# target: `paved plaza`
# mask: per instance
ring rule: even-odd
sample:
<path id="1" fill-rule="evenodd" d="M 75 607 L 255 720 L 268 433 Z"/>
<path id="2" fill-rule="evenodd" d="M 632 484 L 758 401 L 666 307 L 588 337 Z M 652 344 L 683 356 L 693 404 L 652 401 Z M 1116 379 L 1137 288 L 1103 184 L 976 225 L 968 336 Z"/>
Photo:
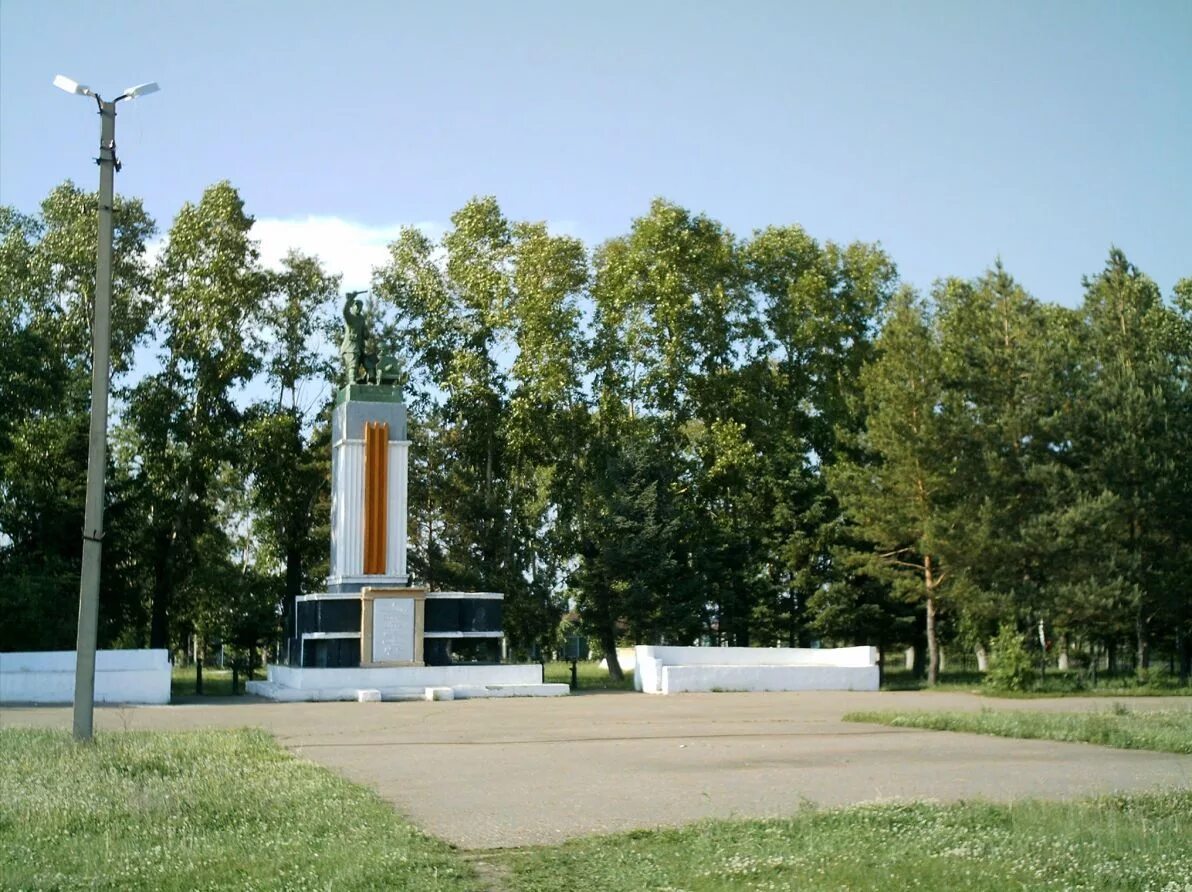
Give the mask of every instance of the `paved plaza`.
<path id="1" fill-rule="evenodd" d="M 696 694 L 664 697 L 610 691 L 549 700 L 524 699 L 389 703 L 271 703 L 245 697 L 157 706 L 96 709 L 96 727 L 103 730 L 258 726 L 274 734 L 284 747 L 374 789 L 426 831 L 463 848 L 480 849 L 554 843 L 579 835 L 681 824 L 707 817 L 757 817 L 790 815 L 806 802 L 833 805 L 890 799 L 1063 798 L 1117 791 L 1192 786 L 1192 756 L 843 723 L 845 711 L 880 709 L 949 709 L 1108 710 L 1115 701 L 1107 698 L 993 701 L 968 694 L 924 692 L 842 693 Z M 0 710 L 0 726 L 71 727 L 70 707 L 8 707 Z M 1192 698 L 1129 698 L 1130 710 L 1192 708 Z"/>

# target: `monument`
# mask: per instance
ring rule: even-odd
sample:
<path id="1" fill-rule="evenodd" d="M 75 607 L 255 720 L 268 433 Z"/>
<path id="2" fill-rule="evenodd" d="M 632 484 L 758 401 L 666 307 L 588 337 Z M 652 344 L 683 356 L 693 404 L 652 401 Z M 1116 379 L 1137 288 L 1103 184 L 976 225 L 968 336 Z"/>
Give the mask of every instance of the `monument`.
<path id="1" fill-rule="evenodd" d="M 407 565 L 407 491 L 409 447 L 406 414 L 398 381 L 399 364 L 373 350 L 359 291 L 347 293 L 343 309 L 345 326 L 340 348 L 346 379 L 335 395 L 332 413 L 330 572 L 323 592 L 300 595 L 289 608 L 285 643 L 279 664 L 269 666 L 267 680 L 248 682 L 248 692 L 278 700 L 387 699 L 448 699 L 485 696 L 553 696 L 567 693 L 567 685 L 543 685 L 541 665 L 503 665 L 502 594 L 489 592 L 445 592 L 410 586 Z"/>

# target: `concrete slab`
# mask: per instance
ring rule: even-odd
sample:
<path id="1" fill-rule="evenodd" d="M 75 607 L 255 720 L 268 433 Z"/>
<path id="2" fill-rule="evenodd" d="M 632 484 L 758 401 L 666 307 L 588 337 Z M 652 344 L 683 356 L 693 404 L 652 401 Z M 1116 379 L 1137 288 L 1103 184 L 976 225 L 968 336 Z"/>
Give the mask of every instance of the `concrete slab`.
<path id="1" fill-rule="evenodd" d="M 691 694 L 662 698 L 623 693 L 593 694 L 545 700 L 505 699 L 372 704 L 367 710 L 354 703 L 273 703 L 244 698 L 199 704 L 96 710 L 96 724 L 101 730 L 259 726 L 275 734 L 284 746 L 376 790 L 427 831 L 466 849 L 555 843 L 578 835 L 681 824 L 707 817 L 775 816 L 792 814 L 806 801 L 832 805 L 896 798 L 965 799 L 1066 798 L 1114 791 L 1192 786 L 1192 756 L 1116 750 L 1089 745 L 1028 741 L 842 723 L 844 712 L 865 709 L 951 709 L 1108 710 L 1117 701 L 1132 709 L 1192 709 L 1192 698 L 1098 698 L 997 701 L 964 694 L 923 692 L 811 692 L 754 694 Z M 70 728 L 70 708 L 32 707 L 0 710 L 0 726 L 31 725 Z"/>

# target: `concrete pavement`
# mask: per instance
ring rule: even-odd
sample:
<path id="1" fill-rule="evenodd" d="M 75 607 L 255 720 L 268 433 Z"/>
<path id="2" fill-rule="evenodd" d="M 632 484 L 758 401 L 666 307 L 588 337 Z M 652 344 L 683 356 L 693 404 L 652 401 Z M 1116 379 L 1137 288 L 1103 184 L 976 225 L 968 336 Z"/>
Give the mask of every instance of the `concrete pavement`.
<path id="1" fill-rule="evenodd" d="M 681 824 L 707 817 L 790 815 L 805 801 L 833 805 L 894 798 L 963 799 L 1067 798 L 1113 791 L 1192 786 L 1192 756 L 1117 750 L 1089 745 L 1020 740 L 843 723 L 839 718 L 847 711 L 878 709 L 953 709 L 1108 710 L 1115 701 L 1105 698 L 993 701 L 967 694 L 924 692 L 842 693 L 696 694 L 667 697 L 615 692 L 549 700 L 489 700 L 395 703 L 272 703 L 245 698 L 155 707 L 98 708 L 95 726 L 103 730 L 258 726 L 274 734 L 282 745 L 375 790 L 426 831 L 463 848 L 490 848 L 554 843 L 579 835 Z M 0 709 L 0 726 L 25 725 L 70 728 L 69 706 Z M 1126 698 L 1128 709 L 1192 709 L 1192 698 Z"/>

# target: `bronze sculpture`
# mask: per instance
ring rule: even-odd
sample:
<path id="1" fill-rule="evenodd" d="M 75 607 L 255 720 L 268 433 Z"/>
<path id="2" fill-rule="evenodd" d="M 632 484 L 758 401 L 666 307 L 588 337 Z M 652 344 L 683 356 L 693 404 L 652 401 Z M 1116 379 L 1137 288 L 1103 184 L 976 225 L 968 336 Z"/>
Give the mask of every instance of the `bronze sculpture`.
<path id="1" fill-rule="evenodd" d="M 346 384 L 398 385 L 400 380 L 400 364 L 394 356 L 380 356 L 375 347 L 375 341 L 367 330 L 367 321 L 360 295 L 365 294 L 366 290 L 347 292 L 343 309 L 345 325 L 339 351 L 344 364 Z"/>

